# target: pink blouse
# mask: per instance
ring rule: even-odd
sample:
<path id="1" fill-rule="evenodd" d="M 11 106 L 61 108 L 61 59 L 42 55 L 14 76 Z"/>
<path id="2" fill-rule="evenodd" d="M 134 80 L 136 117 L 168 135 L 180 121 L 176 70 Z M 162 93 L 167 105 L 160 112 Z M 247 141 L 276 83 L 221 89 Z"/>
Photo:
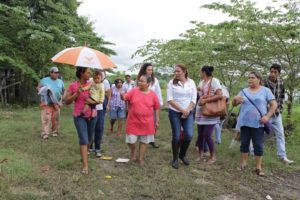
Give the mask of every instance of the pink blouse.
<path id="1" fill-rule="evenodd" d="M 72 113 L 74 117 L 80 116 L 85 106 L 86 99 L 90 97 L 90 94 L 88 90 L 81 92 L 79 96 L 75 99 L 74 104 L 74 108 L 73 113 Z M 72 95 L 76 92 L 77 92 L 79 87 L 81 86 L 79 80 L 70 84 L 68 90 L 71 94 Z M 91 110 L 90 105 L 87 110 L 84 114 L 83 117 L 85 118 L 89 118 L 91 115 Z M 89 82 L 86 82 L 82 87 L 88 86 Z"/>
<path id="2" fill-rule="evenodd" d="M 160 104 L 157 95 L 152 91 L 146 94 L 141 92 L 139 88 L 135 88 L 126 93 L 124 97 L 127 102 L 128 100 L 129 106 L 128 117 L 126 121 L 126 134 L 141 135 L 154 135 L 155 133 L 154 118 L 154 111 L 160 109 Z"/>

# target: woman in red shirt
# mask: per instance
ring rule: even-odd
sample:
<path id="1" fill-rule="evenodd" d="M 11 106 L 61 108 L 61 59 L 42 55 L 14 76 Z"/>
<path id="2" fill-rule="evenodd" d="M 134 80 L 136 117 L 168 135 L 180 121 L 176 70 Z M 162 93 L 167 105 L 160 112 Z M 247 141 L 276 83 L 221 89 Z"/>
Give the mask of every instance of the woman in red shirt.
<path id="1" fill-rule="evenodd" d="M 139 148 L 139 163 L 142 167 L 144 164 L 144 157 L 147 144 L 154 141 L 154 136 L 159 125 L 159 114 L 160 104 L 156 94 L 149 89 L 151 82 L 151 77 L 143 75 L 138 79 L 138 87 L 131 90 L 123 96 L 124 100 L 128 101 L 129 107 L 128 113 L 128 117 L 126 123 L 126 142 L 130 148 L 131 154 L 131 160 L 136 160 L 136 148 L 135 144 L 138 138 L 140 139 Z M 156 124 L 153 123 L 154 119 L 153 111 L 156 116 Z"/>

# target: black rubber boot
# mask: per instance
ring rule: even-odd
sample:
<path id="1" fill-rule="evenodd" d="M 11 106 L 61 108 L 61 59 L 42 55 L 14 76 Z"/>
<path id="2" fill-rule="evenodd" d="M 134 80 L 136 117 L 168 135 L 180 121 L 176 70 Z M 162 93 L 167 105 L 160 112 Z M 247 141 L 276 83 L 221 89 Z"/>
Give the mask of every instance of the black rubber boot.
<path id="1" fill-rule="evenodd" d="M 179 157 L 185 165 L 189 165 L 190 164 L 187 158 L 186 157 L 186 153 L 190 143 L 190 141 L 188 141 L 184 140 L 181 146 L 180 150 Z"/>
<path id="2" fill-rule="evenodd" d="M 173 155 L 173 159 L 171 163 L 171 166 L 176 169 L 180 168 L 179 167 L 178 158 L 178 150 L 179 146 L 178 142 L 172 142 L 172 149 Z"/>

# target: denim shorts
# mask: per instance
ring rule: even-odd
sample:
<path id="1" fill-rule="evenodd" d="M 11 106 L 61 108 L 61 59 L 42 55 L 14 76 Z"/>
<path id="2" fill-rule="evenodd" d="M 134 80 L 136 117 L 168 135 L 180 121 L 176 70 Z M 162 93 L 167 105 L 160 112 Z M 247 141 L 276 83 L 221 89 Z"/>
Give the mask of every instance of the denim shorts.
<path id="1" fill-rule="evenodd" d="M 121 109 L 119 106 L 116 110 L 114 109 L 110 109 L 110 118 L 113 119 L 121 119 L 119 118 L 123 119 L 126 118 L 126 111 L 125 109 Z"/>
<path id="2" fill-rule="evenodd" d="M 74 117 L 74 122 L 77 132 L 79 139 L 79 144 L 82 145 L 86 145 L 93 141 L 93 134 L 95 130 L 96 120 L 96 118 L 88 119 L 89 118 L 84 118 L 80 116 L 76 117 Z"/>

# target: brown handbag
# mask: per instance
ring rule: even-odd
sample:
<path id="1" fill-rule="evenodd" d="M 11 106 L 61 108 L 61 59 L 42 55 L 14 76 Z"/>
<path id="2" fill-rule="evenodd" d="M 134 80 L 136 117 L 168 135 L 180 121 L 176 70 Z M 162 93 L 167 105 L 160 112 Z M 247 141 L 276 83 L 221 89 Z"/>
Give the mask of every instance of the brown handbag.
<path id="1" fill-rule="evenodd" d="M 212 102 L 208 102 L 201 106 L 201 110 L 203 115 L 209 117 L 221 117 L 226 115 L 226 97 L 222 96 L 222 98 Z M 207 95 L 209 96 L 210 95 L 211 85 L 212 80 L 211 79 Z"/>

